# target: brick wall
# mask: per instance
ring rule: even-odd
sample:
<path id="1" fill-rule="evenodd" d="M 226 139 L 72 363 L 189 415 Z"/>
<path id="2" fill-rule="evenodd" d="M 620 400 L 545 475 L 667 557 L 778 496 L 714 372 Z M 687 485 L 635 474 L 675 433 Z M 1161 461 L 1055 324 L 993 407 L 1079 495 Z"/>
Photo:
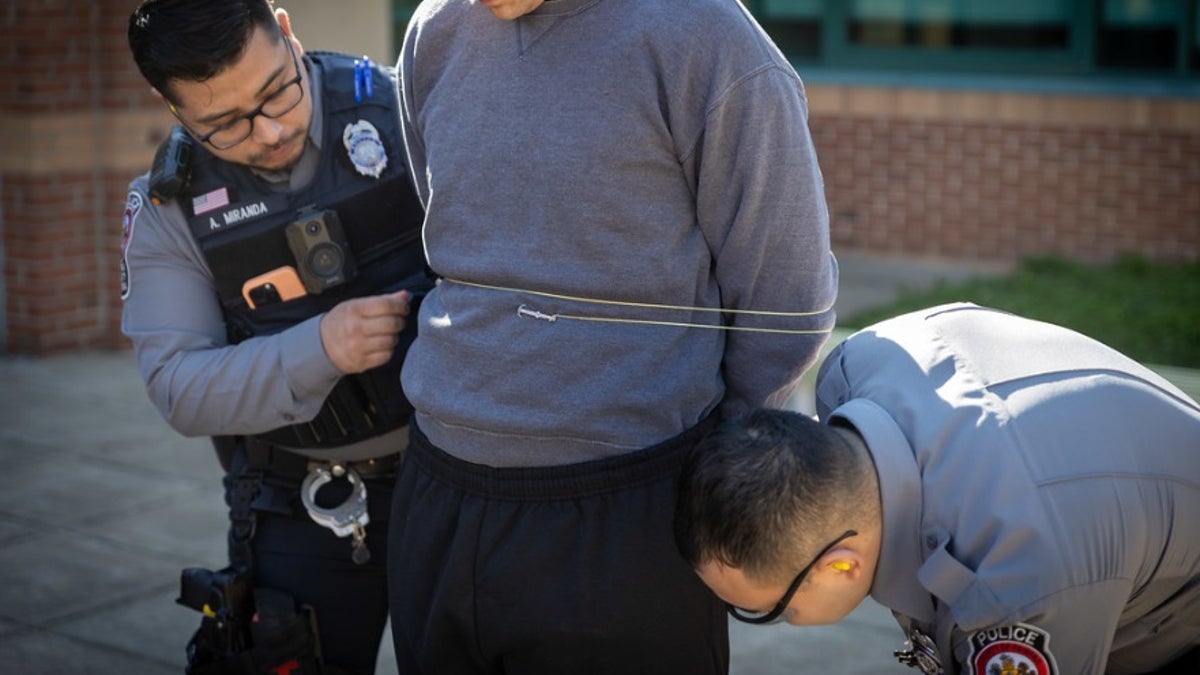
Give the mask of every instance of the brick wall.
<path id="1" fill-rule="evenodd" d="M 1121 253 L 1140 253 L 1158 260 L 1200 260 L 1200 102 L 1156 99 L 1083 97 L 1047 94 L 983 93 L 822 85 L 809 87 L 812 126 L 826 182 L 836 248 L 856 247 L 877 252 L 1007 261 L 1048 251 L 1083 260 L 1105 260 Z M 4 307 L 0 329 L 2 352 L 39 355 L 72 350 L 121 348 L 118 261 L 125 187 L 132 176 L 145 171 L 171 120 L 140 77 L 127 53 L 125 23 L 137 0 L 9 0 L 0 14 L 0 225 Z"/>
<path id="2" fill-rule="evenodd" d="M 4 305 L 3 352 L 41 354 L 72 350 L 123 347 L 126 343 L 119 330 L 118 254 L 125 189 L 130 178 L 147 166 L 169 122 L 130 60 L 125 39 L 125 19 L 137 2 L 110 0 L 82 3 L 71 0 L 23 0 L 6 3 L 0 22 L 0 88 L 0 185 L 2 189 Z"/>
<path id="3" fill-rule="evenodd" d="M 893 253 L 1012 262 L 1032 255 L 1053 253 L 1077 260 L 1103 262 L 1123 254 L 1138 254 L 1160 261 L 1200 261 L 1200 104 L 1189 101 L 833 87 L 810 87 L 811 124 L 826 185 L 834 245 Z"/>

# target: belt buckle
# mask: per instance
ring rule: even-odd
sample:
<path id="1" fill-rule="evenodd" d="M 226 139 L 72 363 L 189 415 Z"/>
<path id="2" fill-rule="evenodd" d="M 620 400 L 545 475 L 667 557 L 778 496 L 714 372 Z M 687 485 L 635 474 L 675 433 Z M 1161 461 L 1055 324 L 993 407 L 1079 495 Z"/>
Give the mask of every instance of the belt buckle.
<path id="1" fill-rule="evenodd" d="M 357 564 L 365 564 L 371 557 L 365 543 L 365 526 L 369 523 L 366 486 L 358 472 L 340 463 L 310 464 L 310 469 L 301 485 L 301 501 L 313 521 L 331 530 L 339 537 L 351 536 L 353 540 L 352 560 Z M 316 504 L 315 497 L 320 488 L 334 479 L 344 476 L 351 484 L 351 493 L 343 503 L 331 508 L 325 508 Z"/>

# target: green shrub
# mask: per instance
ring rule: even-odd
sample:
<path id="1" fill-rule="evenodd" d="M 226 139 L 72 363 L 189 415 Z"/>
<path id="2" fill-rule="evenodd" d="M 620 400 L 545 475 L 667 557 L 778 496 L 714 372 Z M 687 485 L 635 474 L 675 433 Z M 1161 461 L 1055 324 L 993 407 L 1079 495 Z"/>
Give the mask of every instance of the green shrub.
<path id="1" fill-rule="evenodd" d="M 1103 266 L 1090 266 L 1051 256 L 1026 259 L 1010 276 L 978 279 L 958 283 L 944 282 L 927 291 L 904 291 L 896 302 L 857 313 L 840 322 L 843 327 L 858 328 L 894 315 L 928 306 L 957 301 L 967 301 L 1062 325 L 1097 339 L 1142 362 L 1200 369 L 1200 263 L 1160 264 L 1138 257 L 1125 257 Z"/>

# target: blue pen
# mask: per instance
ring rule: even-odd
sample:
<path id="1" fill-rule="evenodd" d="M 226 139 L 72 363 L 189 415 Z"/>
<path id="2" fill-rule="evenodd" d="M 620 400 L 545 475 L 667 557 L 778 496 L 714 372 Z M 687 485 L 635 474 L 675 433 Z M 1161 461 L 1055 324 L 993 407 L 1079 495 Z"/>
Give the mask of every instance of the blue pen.
<path id="1" fill-rule="evenodd" d="M 356 102 L 361 102 L 361 68 L 359 59 L 355 59 L 353 68 L 354 80 L 354 97 Z"/>
<path id="2" fill-rule="evenodd" d="M 373 88 L 371 72 L 371 61 L 369 57 L 365 55 L 363 57 L 363 78 L 365 85 L 365 89 L 367 98 L 373 98 Z"/>

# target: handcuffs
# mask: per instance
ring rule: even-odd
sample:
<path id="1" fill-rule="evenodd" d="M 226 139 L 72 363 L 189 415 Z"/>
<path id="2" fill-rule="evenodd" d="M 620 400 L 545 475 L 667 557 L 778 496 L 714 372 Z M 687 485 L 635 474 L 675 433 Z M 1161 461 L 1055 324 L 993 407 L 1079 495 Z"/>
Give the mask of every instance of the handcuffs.
<path id="1" fill-rule="evenodd" d="M 915 628 L 910 631 L 907 641 L 902 649 L 892 652 L 900 663 L 919 670 L 926 675 L 943 675 L 944 670 L 940 661 L 936 644 L 931 638 Z"/>
<path id="2" fill-rule="evenodd" d="M 370 554 L 365 541 L 365 527 L 369 522 L 366 485 L 357 471 L 342 462 L 310 464 L 310 470 L 302 482 L 300 491 L 301 501 L 313 521 L 331 530 L 339 537 L 352 536 L 352 560 L 359 566 L 369 561 Z M 315 500 L 316 493 L 326 484 L 343 476 L 351 483 L 351 494 L 340 504 L 331 508 L 320 507 Z"/>

